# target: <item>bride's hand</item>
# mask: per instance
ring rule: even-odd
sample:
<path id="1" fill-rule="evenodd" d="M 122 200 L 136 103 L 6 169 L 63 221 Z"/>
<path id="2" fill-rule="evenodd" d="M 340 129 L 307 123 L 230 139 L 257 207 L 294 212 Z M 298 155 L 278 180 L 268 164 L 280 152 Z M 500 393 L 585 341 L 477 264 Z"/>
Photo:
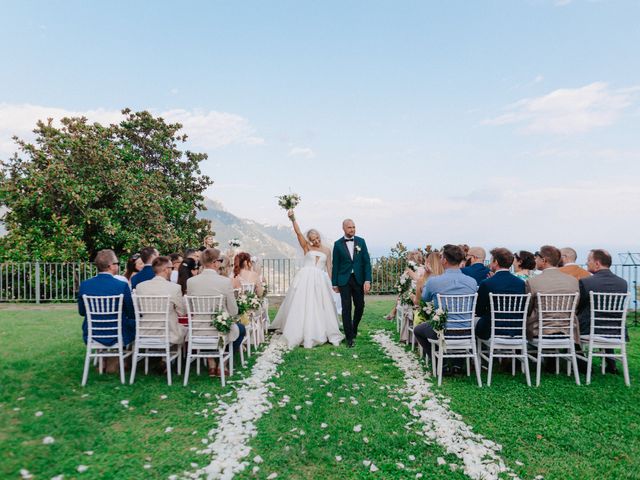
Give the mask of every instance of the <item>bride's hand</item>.
<path id="1" fill-rule="evenodd" d="M 290 210 L 288 210 L 287 214 L 290 220 L 293 221 L 295 219 L 294 216 L 294 212 L 291 208 Z"/>

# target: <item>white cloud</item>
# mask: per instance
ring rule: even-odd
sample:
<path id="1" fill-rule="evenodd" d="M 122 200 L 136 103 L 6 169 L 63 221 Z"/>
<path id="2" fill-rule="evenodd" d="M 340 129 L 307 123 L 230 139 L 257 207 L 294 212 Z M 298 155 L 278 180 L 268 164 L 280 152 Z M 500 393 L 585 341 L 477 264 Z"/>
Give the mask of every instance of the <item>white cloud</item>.
<path id="1" fill-rule="evenodd" d="M 236 114 L 213 111 L 174 109 L 165 111 L 157 111 L 151 110 L 153 114 L 159 116 L 172 123 L 177 122 L 183 124 L 183 132 L 188 135 L 190 146 L 207 150 L 215 149 L 235 144 L 244 145 L 260 145 L 265 143 L 263 139 L 255 135 L 255 130 L 246 118 Z M 96 109 L 83 111 L 27 104 L 14 104 L 0 103 L 0 154 L 6 155 L 16 151 L 15 143 L 10 138 L 14 135 L 30 141 L 33 137 L 32 132 L 36 125 L 36 121 L 51 118 L 57 121 L 64 117 L 72 117 L 83 116 L 94 122 L 106 124 L 119 122 L 124 118 L 119 110 Z"/>
<path id="2" fill-rule="evenodd" d="M 315 157 L 315 153 L 311 148 L 305 147 L 292 147 L 289 152 L 288 156 L 299 156 L 305 158 L 310 159 Z"/>
<path id="3" fill-rule="evenodd" d="M 619 119 L 625 110 L 635 102 L 640 90 L 640 86 L 620 89 L 612 89 L 606 82 L 595 82 L 588 85 L 573 89 L 558 89 L 540 97 L 526 98 L 506 107 L 506 113 L 483 121 L 484 125 L 499 125 L 518 124 L 522 126 L 522 131 L 526 133 L 538 133 L 567 134 L 583 133 L 596 128 L 609 126 Z"/>

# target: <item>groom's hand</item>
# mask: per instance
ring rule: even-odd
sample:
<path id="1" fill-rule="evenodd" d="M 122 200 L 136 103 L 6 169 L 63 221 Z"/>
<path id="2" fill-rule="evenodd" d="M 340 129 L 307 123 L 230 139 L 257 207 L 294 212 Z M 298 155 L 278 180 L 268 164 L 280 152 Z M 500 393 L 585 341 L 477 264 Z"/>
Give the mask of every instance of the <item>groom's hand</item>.
<path id="1" fill-rule="evenodd" d="M 371 283 L 367 281 L 367 282 L 364 283 L 364 293 L 368 295 L 371 289 Z"/>
<path id="2" fill-rule="evenodd" d="M 335 286 L 332 287 L 334 292 L 337 293 L 339 293 L 339 287 Z"/>

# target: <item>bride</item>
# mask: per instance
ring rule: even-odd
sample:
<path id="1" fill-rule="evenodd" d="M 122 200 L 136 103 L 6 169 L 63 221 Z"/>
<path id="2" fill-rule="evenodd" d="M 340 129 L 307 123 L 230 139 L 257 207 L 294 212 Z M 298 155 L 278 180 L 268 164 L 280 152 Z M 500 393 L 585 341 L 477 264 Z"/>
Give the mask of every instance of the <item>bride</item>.
<path id="1" fill-rule="evenodd" d="M 270 328 L 282 331 L 283 338 L 287 341 L 289 349 L 299 345 L 309 348 L 329 342 L 337 346 L 345 336 L 339 331 L 338 318 L 334 301 L 330 278 L 327 272 L 331 271 L 331 251 L 321 243 L 321 238 L 318 232 L 313 229 L 308 231 L 305 238 L 301 231 L 292 210 L 288 214 L 299 242 L 304 252 L 304 258 L 303 265 L 292 281 L 285 298 Z"/>

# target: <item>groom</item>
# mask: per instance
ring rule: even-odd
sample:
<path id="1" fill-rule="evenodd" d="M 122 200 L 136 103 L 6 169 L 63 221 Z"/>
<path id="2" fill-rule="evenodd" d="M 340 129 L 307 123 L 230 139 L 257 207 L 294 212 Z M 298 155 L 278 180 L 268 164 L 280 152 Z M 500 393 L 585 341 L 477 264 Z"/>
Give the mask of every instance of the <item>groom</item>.
<path id="1" fill-rule="evenodd" d="M 357 335 L 357 330 L 364 311 L 364 295 L 370 292 L 371 284 L 371 263 L 365 240 L 355 236 L 356 229 L 354 222 L 350 219 L 345 219 L 342 224 L 344 235 L 334 243 L 333 254 L 332 283 L 335 292 L 340 293 L 342 305 L 342 319 L 348 348 L 354 347 L 354 339 Z M 352 301 L 355 309 L 352 321 Z"/>

